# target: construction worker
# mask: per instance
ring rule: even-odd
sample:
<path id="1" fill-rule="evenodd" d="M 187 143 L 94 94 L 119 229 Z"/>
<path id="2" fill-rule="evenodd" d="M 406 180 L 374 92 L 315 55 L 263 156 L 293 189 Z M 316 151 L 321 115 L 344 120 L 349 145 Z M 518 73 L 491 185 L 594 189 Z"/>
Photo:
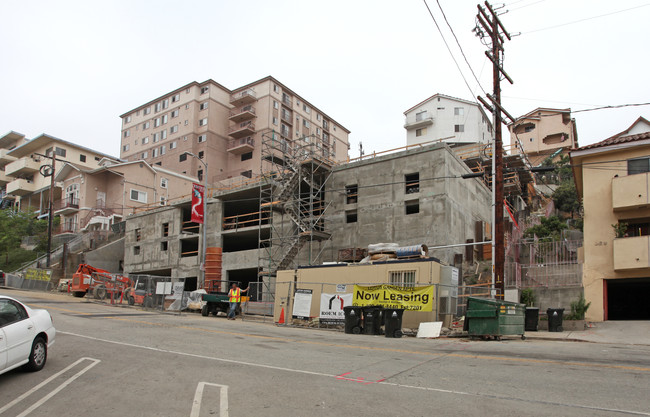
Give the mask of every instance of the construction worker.
<path id="1" fill-rule="evenodd" d="M 230 289 L 228 294 L 229 298 L 229 311 L 227 316 L 229 320 L 235 320 L 236 310 L 237 307 L 241 301 L 241 294 L 247 292 L 250 287 L 244 290 L 241 290 L 236 283 L 233 282 Z"/>

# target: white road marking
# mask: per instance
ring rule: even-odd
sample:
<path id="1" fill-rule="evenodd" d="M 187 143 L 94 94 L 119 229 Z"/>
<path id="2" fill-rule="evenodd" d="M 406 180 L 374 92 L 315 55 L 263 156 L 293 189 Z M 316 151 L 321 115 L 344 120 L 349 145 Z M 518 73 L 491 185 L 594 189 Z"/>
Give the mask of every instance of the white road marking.
<path id="1" fill-rule="evenodd" d="M 191 412 L 190 417 L 199 417 L 200 413 L 202 398 L 204 389 L 206 385 L 211 386 L 215 386 L 220 388 L 220 406 L 219 417 L 228 417 L 228 386 L 226 385 L 217 384 L 205 382 L 199 382 L 195 394 L 192 408 Z"/>
<path id="2" fill-rule="evenodd" d="M 650 416 L 650 413 L 638 411 L 603 408 L 595 406 L 550 402 L 539 400 L 502 396 L 484 393 L 475 393 L 426 387 L 414 386 L 384 381 L 372 385 L 383 385 L 406 389 L 414 389 L 426 391 L 458 395 L 498 399 L 503 400 L 550 405 L 591 410 L 612 412 L 635 415 Z M 337 375 L 311 371 L 268 365 L 264 364 L 240 361 L 216 357 L 169 350 L 117 341 L 98 338 L 90 336 L 67 332 L 57 330 L 57 333 L 69 335 L 96 341 L 131 347 L 153 351 L 222 362 L 268 369 L 332 378 L 336 379 Z"/>
<path id="3" fill-rule="evenodd" d="M 64 388 L 101 361 L 96 359 L 84 357 L 75 362 L 62 370 L 56 373 L 44 381 L 34 387 L 0 409 L 0 414 L 1 414 L 13 407 L 32 394 L 45 386 L 66 372 L 83 362 L 88 360 L 94 362 L 89 365 L 60 385 L 54 390 L 40 400 L 35 403 L 29 408 L 19 415 L 18 417 L 22 417 L 26 416 L 59 392 Z"/>

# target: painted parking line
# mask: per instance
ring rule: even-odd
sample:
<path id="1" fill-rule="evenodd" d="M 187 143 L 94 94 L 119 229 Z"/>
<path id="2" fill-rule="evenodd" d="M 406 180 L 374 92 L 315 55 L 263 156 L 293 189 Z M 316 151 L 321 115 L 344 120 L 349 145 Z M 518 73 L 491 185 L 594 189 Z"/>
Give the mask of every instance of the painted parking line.
<path id="1" fill-rule="evenodd" d="M 201 406 L 204 390 L 206 386 L 215 387 L 219 387 L 220 391 L 219 417 L 228 417 L 229 410 L 228 407 L 228 386 L 219 384 L 204 382 L 199 382 L 195 394 L 194 398 L 191 412 L 190 417 L 199 417 L 200 415 Z M 212 411 L 209 413 L 212 414 Z"/>
<path id="2" fill-rule="evenodd" d="M 81 376 L 102 361 L 99 360 L 85 357 L 78 360 L 62 370 L 56 373 L 18 397 L 14 400 L 1 408 L 0 409 L 0 414 L 2 414 L 6 411 L 17 405 L 31 395 L 43 388 L 62 375 L 79 365 L 85 361 L 91 361 L 91 363 L 61 384 L 49 393 L 39 400 L 37 401 L 16 417 L 23 417 L 28 415 Z"/>

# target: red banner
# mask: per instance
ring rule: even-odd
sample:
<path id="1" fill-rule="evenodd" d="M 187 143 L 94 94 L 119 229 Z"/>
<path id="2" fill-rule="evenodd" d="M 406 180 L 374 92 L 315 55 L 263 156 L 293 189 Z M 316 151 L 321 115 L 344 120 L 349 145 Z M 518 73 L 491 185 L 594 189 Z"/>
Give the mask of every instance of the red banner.
<path id="1" fill-rule="evenodd" d="M 203 204 L 204 192 L 204 186 L 194 183 L 193 184 L 192 192 L 191 213 L 191 221 L 197 223 L 204 224 L 204 208 Z"/>

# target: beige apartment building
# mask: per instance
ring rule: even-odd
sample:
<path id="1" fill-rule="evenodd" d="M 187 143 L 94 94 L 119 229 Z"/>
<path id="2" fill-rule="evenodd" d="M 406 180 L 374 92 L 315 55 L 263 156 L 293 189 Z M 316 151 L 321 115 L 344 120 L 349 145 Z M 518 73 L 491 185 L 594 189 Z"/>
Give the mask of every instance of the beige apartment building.
<path id="1" fill-rule="evenodd" d="M 43 156 L 56 154 L 57 169 L 67 162 L 83 168 L 92 169 L 100 167 L 101 160 L 117 162 L 117 158 L 84 147 L 46 134 L 42 134 L 31 140 L 26 139 L 24 135 L 13 131 L 0 137 L 0 164 L 3 165 L 4 171 L 1 177 L 5 188 L 6 198 L 13 199 L 20 210 L 32 210 L 41 215 L 46 214 L 49 206 L 49 197 L 51 178 L 43 176 L 40 168 L 45 165 L 51 164 L 51 158 Z M 55 201 L 60 199 L 62 194 L 62 184 L 55 181 L 54 194 Z"/>
<path id="2" fill-rule="evenodd" d="M 145 161 L 137 161 L 116 163 L 104 159 L 101 167 L 92 169 L 82 167 L 76 164 L 68 163 L 58 170 L 55 179 L 62 186 L 62 198 L 55 203 L 55 215 L 61 216 L 60 233 L 76 233 L 88 230 L 108 230 L 110 226 L 123 220 L 126 216 L 144 208 L 148 209 L 166 205 L 168 201 L 190 195 L 192 184 L 198 179 L 170 171 L 160 167 L 151 165 Z"/>
<path id="3" fill-rule="evenodd" d="M 650 229 L 650 122 L 641 117 L 634 124 L 624 131 L 600 142 L 579 148 L 570 152 L 577 189 L 584 205 L 584 251 L 583 282 L 585 297 L 591 304 L 586 316 L 589 321 L 618 320 L 650 320 Z"/>
<path id="4" fill-rule="evenodd" d="M 236 177 L 255 177 L 261 173 L 261 145 L 263 138 L 273 134 L 290 142 L 304 138 L 317 143 L 322 155 L 335 161 L 345 161 L 348 157 L 348 130 L 322 111 L 274 78 L 270 76 L 232 90 L 212 80 L 190 83 L 122 114 L 121 148 L 120 157 L 127 161 L 144 160 L 153 165 L 203 179 L 204 164 L 183 153 L 191 152 L 208 163 L 208 180 L 210 184 Z"/>
<path id="5" fill-rule="evenodd" d="M 27 141 L 24 135 L 18 132 L 10 131 L 10 132 L 1 137 L 0 138 L 0 208 L 4 208 L 13 206 L 15 202 L 16 196 L 7 194 L 6 189 L 7 184 L 13 181 L 15 179 L 5 173 L 5 166 L 17 160 L 15 157 L 9 155 L 10 151 L 25 143 Z"/>
<path id="6" fill-rule="evenodd" d="M 578 140 L 575 119 L 571 118 L 571 109 L 538 108 L 516 119 L 514 123 L 509 124 L 511 153 L 516 154 L 525 154 L 533 166 L 540 165 L 548 156 L 555 156 L 578 146 Z"/>

